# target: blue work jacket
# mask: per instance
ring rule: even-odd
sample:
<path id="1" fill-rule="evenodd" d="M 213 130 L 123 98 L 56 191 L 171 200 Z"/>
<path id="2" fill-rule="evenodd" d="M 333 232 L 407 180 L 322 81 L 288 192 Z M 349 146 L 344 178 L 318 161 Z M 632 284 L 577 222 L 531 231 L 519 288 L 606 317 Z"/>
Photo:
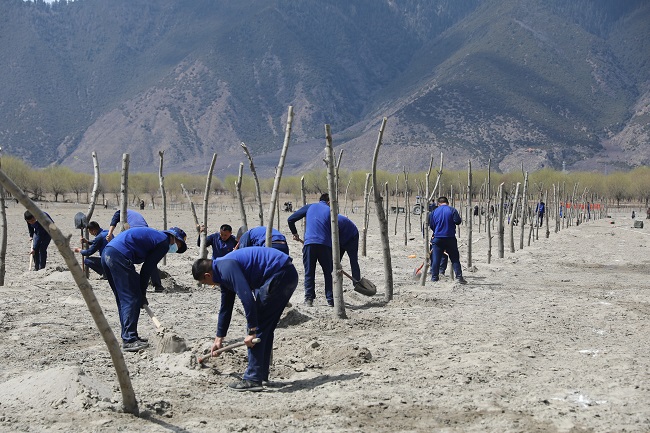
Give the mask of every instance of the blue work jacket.
<path id="1" fill-rule="evenodd" d="M 429 226 L 431 229 L 435 238 L 450 238 L 455 237 L 455 226 L 461 224 L 462 220 L 456 209 L 448 205 L 439 205 L 429 216 Z"/>
<path id="2" fill-rule="evenodd" d="M 292 263 L 292 259 L 287 255 L 273 248 L 259 247 L 251 247 L 236 250 L 223 257 L 214 259 L 212 263 L 213 281 L 221 286 L 221 304 L 218 319 L 217 336 L 225 337 L 229 327 L 232 315 L 232 311 L 236 297 L 239 297 L 244 309 L 247 322 L 249 328 L 254 328 L 258 326 L 257 309 L 254 291 L 261 287 L 279 271 L 288 264 Z"/>
<path id="3" fill-rule="evenodd" d="M 303 206 L 288 218 L 288 225 L 292 234 L 297 234 L 296 222 L 304 218 L 306 219 L 306 225 L 304 245 L 317 244 L 323 245 L 331 247 L 331 237 L 330 208 L 326 201 L 320 201 L 320 202 Z"/>

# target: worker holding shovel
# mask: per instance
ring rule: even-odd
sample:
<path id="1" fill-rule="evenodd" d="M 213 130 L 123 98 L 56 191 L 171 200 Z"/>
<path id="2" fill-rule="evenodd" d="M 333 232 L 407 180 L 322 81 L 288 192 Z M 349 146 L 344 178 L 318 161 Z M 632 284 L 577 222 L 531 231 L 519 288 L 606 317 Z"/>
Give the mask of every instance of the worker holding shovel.
<path id="1" fill-rule="evenodd" d="M 463 284 L 467 283 L 462 274 L 462 270 L 459 257 L 457 242 L 455 235 L 456 226 L 461 224 L 462 220 L 457 210 L 450 206 L 446 197 L 442 196 L 437 199 L 438 206 L 429 216 L 429 226 L 434 234 L 431 243 L 432 254 L 431 257 L 431 281 L 435 282 L 439 280 L 440 270 L 443 254 L 447 254 L 452 264 L 452 268 L 455 274 L 456 282 Z"/>
<path id="2" fill-rule="evenodd" d="M 175 227 L 162 231 L 147 227 L 138 227 L 123 231 L 105 246 L 101 259 L 104 272 L 115 296 L 119 314 L 124 351 L 134 352 L 148 347 L 147 340 L 139 337 L 137 328 L 140 311 L 148 302 L 146 296 L 146 291 L 149 279 L 152 273 L 157 271 L 157 263 L 168 253 L 182 253 L 187 250 L 186 235 L 182 229 Z M 134 264 L 142 264 L 139 275 L 136 270 Z"/>
<path id="3" fill-rule="evenodd" d="M 361 280 L 361 272 L 358 260 L 359 234 L 358 228 L 351 220 L 344 216 L 339 214 L 338 217 L 339 235 L 340 247 L 340 260 L 347 253 L 350 263 L 351 273 L 354 280 L 357 281 Z"/>
<path id="4" fill-rule="evenodd" d="M 104 274 L 101 262 L 101 255 L 107 243 L 106 237 L 108 233 L 108 230 L 104 230 L 96 221 L 91 221 L 87 226 L 89 233 L 93 235 L 95 239 L 91 242 L 82 237 L 81 240 L 82 244 L 89 244 L 88 249 L 75 248 L 73 252 L 82 254 L 84 264 L 99 274 L 103 278 Z M 91 257 L 95 252 L 99 252 L 99 257 Z"/>
<path id="5" fill-rule="evenodd" d="M 315 274 L 317 262 L 321 267 L 323 273 L 326 299 L 329 306 L 334 307 L 332 273 L 333 269 L 330 212 L 330 201 L 329 194 L 325 193 L 319 197 L 319 202 L 303 206 L 288 217 L 287 221 L 294 240 L 303 242 L 303 253 L 305 304 L 311 307 L 316 296 L 315 289 Z M 304 218 L 306 226 L 304 242 L 300 237 L 296 227 L 296 222 Z"/>
<path id="6" fill-rule="evenodd" d="M 24 218 L 27 224 L 30 238 L 32 241 L 32 247 L 30 253 L 32 255 L 34 263 L 34 270 L 37 271 L 45 268 L 47 259 L 47 249 L 51 241 L 51 237 L 47 231 L 36 219 L 29 211 L 24 211 Z M 45 213 L 46 216 L 52 220 L 49 214 Z"/>
<path id="7" fill-rule="evenodd" d="M 216 336 L 211 350 L 214 356 L 218 349 L 222 348 L 231 320 L 235 300 L 238 296 L 244 308 L 248 331 L 244 341 L 248 349 L 248 366 L 241 380 L 230 384 L 230 388 L 237 391 L 262 391 L 264 382 L 268 381 L 275 329 L 283 312 L 298 284 L 298 275 L 292 261 L 291 257 L 273 248 L 259 247 L 255 246 L 236 250 L 223 257 L 214 260 L 206 259 L 199 259 L 194 262 L 192 269 L 193 278 L 203 284 L 218 285 L 221 289 L 221 299 Z M 253 340 L 257 338 L 261 339 L 256 344 Z"/>
<path id="8" fill-rule="evenodd" d="M 141 214 L 133 210 L 127 209 L 127 220 L 125 224 L 125 229 L 143 227 L 149 227 L 147 222 Z M 121 220 L 121 211 L 117 210 L 112 217 L 106 237 L 107 242 L 110 242 L 114 237 L 113 233 L 118 224 Z M 156 271 L 151 273 L 151 283 L 154 288 L 154 293 L 160 293 L 164 292 L 160 275 L 160 271 L 156 268 Z"/>

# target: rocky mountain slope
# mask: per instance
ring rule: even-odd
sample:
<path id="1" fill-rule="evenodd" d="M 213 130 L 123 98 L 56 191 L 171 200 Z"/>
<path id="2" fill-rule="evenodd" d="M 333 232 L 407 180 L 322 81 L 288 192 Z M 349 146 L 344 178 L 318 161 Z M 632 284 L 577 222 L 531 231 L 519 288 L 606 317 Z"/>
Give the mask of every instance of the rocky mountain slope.
<path id="1" fill-rule="evenodd" d="M 56 163 L 91 172 L 90 152 L 97 151 L 103 171 L 119 170 L 122 152 L 130 152 L 132 171 L 157 171 L 159 150 L 166 150 L 166 170 L 204 173 L 214 152 L 218 153 L 217 176 L 234 173 L 245 157 L 239 143 L 246 142 L 262 175 L 271 176 L 282 145 L 288 105 L 294 108 L 292 140 L 285 173 L 292 174 L 323 166 L 324 124 L 331 124 L 335 145 L 345 150 L 342 168 L 368 169 L 382 116 L 388 118 L 380 164 L 386 170 L 426 170 L 430 155 L 444 152 L 450 168 L 466 166 L 468 158 L 480 167 L 491 157 L 494 167 L 506 172 L 523 164 L 531 170 L 543 167 L 610 170 L 650 163 L 649 127 L 650 73 L 650 4 L 639 0 L 619 2 L 577 0 L 568 5 L 562 0 L 437 0 L 424 4 L 415 0 L 303 1 L 282 0 L 241 2 L 199 0 L 181 3 L 170 0 L 150 2 L 83 0 L 53 3 L 8 0 L 0 5 L 0 50 L 7 61 L 0 65 L 0 141 L 4 149 L 38 167 Z"/>

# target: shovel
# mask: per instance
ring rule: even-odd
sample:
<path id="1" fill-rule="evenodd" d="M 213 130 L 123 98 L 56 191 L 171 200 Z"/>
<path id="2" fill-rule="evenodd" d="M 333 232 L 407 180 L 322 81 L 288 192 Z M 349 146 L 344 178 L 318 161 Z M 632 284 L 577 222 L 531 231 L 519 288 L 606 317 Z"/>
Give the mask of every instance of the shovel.
<path id="1" fill-rule="evenodd" d="M 376 286 L 370 281 L 362 277 L 360 281 L 355 280 L 352 276 L 345 271 L 341 270 L 341 272 L 351 280 L 353 281 L 353 287 L 355 291 L 366 296 L 374 296 L 376 293 Z M 296 239 L 304 244 L 304 240 L 300 239 Z"/>
<path id="2" fill-rule="evenodd" d="M 32 253 L 32 251 L 34 248 L 34 242 L 32 238 L 31 242 L 30 253 L 30 260 L 29 264 L 28 271 L 32 271 L 32 270 L 34 266 L 34 257 Z"/>
<path id="3" fill-rule="evenodd" d="M 241 341 L 227 346 L 225 346 L 215 351 L 214 350 L 215 356 L 226 351 L 239 347 L 244 346 L 246 342 Z M 197 360 L 199 364 L 203 364 L 206 361 L 212 357 L 212 352 L 202 357 L 198 357 Z M 261 340 L 260 338 L 256 338 L 251 341 L 255 344 L 259 343 Z"/>
<path id="4" fill-rule="evenodd" d="M 82 212 L 77 212 L 79 213 L 75 214 L 74 219 L 75 228 L 80 229 L 81 233 L 81 238 L 83 238 L 84 232 L 83 233 L 84 230 L 87 226 L 88 222 L 86 217 L 84 213 Z M 85 264 L 82 256 L 82 269 L 85 273 Z M 84 248 L 84 244 L 82 240 L 82 249 Z"/>
<path id="5" fill-rule="evenodd" d="M 151 309 L 146 303 L 143 307 L 156 327 L 160 336 L 158 351 L 160 353 L 180 353 L 187 350 L 187 345 L 184 339 L 173 333 L 169 332 L 164 328 Z"/>
<path id="6" fill-rule="evenodd" d="M 374 296 L 376 293 L 376 286 L 370 281 L 363 277 L 359 281 L 355 280 L 352 276 L 343 270 L 340 271 L 351 280 L 353 281 L 353 285 L 354 291 L 366 296 Z"/>

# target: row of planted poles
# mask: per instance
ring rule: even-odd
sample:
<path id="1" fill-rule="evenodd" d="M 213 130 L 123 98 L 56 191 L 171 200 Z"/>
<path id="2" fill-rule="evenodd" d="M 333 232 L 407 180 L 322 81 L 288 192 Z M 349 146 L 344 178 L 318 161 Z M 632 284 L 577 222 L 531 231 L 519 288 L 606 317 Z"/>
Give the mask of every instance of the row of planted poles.
<path id="1" fill-rule="evenodd" d="M 140 412 L 120 346 L 102 311 L 89 283 L 87 271 L 83 270 L 70 246 L 71 235 L 65 236 L 42 211 L 2 170 L 0 164 L 0 221 L 2 225 L 2 241 L 0 245 L 0 285 L 4 284 L 7 229 L 4 201 L 5 191 L 29 210 L 50 234 L 80 290 L 94 321 L 110 353 L 122 394 L 124 411 L 136 415 Z M 506 194 L 501 183 L 495 196 L 492 190 L 488 165 L 488 175 L 482 186 L 479 196 L 480 207 L 489 210 L 498 199 L 497 212 L 486 212 L 483 223 L 479 212 L 478 229 L 484 226 L 489 240 L 488 263 L 491 256 L 491 230 L 497 228 L 499 243 L 499 257 L 503 257 L 504 218 L 508 218 L 510 230 L 510 250 L 514 253 L 514 221 L 521 221 L 520 248 L 523 248 L 524 222 L 529 221 L 529 243 L 535 219 L 531 210 L 531 198 L 527 188 L 527 173 L 524 177 L 521 196 L 519 192 L 522 183 L 517 183 L 513 193 Z M 367 173 L 365 182 L 363 224 L 360 231 L 361 254 L 365 256 L 371 201 L 374 203 L 382 245 L 384 268 L 384 300 L 388 303 L 393 297 L 393 277 L 389 241 L 389 184 L 377 184 L 377 162 L 387 118 L 382 119 L 373 155 L 371 172 Z M 334 156 L 330 126 L 325 124 L 325 161 L 327 172 L 332 242 L 333 272 L 334 314 L 337 318 L 346 318 L 338 236 L 339 192 L 339 169 L 344 152 Z M 241 143 L 255 181 L 258 211 L 256 223 L 267 228 L 266 245 L 271 246 L 271 233 L 275 216 L 279 222 L 279 188 L 290 139 L 293 117 L 293 107 L 289 107 L 283 146 L 274 181 L 266 222 L 259 183 L 252 156 L 245 144 Z M 428 204 L 437 196 L 443 195 L 443 186 L 440 181 L 443 170 L 442 154 L 435 184 L 431 187 L 430 182 L 433 165 L 433 155 L 424 180 L 415 180 L 420 197 L 425 197 L 418 204 L 419 226 L 423 242 L 422 248 L 423 262 L 428 267 L 429 253 Z M 559 198 L 567 196 L 565 188 L 553 185 L 555 231 L 565 227 L 565 219 L 559 219 L 560 209 L 564 205 L 564 215 L 568 217 L 566 224 L 580 223 L 585 217 L 587 191 L 583 192 L 581 199 L 584 207 L 568 206 L 565 202 L 576 203 L 578 185 L 574 186 L 570 201 Z M 208 206 L 210 187 L 217 155 L 214 154 L 207 175 L 202 208 L 202 225 L 199 258 L 207 257 Z M 129 155 L 123 154 L 120 205 L 122 230 L 127 219 Z M 100 174 L 97 156 L 93 151 L 94 184 L 88 211 L 84 216 L 86 222 L 91 220 L 97 198 Z M 410 198 L 408 192 L 408 174 L 405 169 L 404 217 L 404 240 L 406 244 L 411 228 Z M 160 151 L 159 180 L 162 199 L 163 229 L 167 229 L 167 204 L 163 171 L 165 151 Z M 244 164 L 240 163 L 236 188 L 242 224 L 249 227 L 241 188 Z M 464 196 L 467 204 L 464 208 L 468 216 L 473 207 L 471 163 L 468 162 L 468 179 Z M 468 232 L 468 268 L 471 268 L 472 216 L 464 219 Z M 195 225 L 200 226 L 195 205 L 185 187 L 180 185 L 188 201 Z M 449 197 L 460 202 L 461 213 L 463 196 L 448 185 Z M 399 194 L 395 191 L 395 235 L 400 212 Z M 301 180 L 301 202 L 306 204 L 304 176 Z M 592 214 L 602 215 L 603 208 L 592 204 Z M 549 233 L 549 213 L 545 212 L 546 237 Z M 420 281 L 423 286 L 426 279 L 426 266 Z M 344 201 L 347 208 L 347 187 Z M 542 187 L 536 192 L 541 197 Z M 544 200 L 549 192 L 544 191 Z"/>
<path id="2" fill-rule="evenodd" d="M 568 189 L 566 183 L 550 185 L 551 200 L 549 204 L 549 188 L 545 188 L 543 184 L 535 184 L 535 190 L 531 191 L 527 172 L 522 169 L 522 181 L 512 185 L 508 192 L 502 183 L 495 187 L 490 183 L 491 161 L 488 161 L 487 175 L 476 192 L 472 180 L 472 162 L 468 160 L 467 182 L 463 184 L 459 181 L 455 189 L 453 184 L 444 187 L 440 181 L 443 171 L 443 155 L 441 152 L 435 187 L 429 188 L 431 171 L 433 166 L 433 156 L 423 182 L 415 181 L 418 193 L 415 204 L 412 204 L 409 186 L 409 174 L 404 168 L 403 177 L 403 206 L 400 206 L 398 187 L 400 175 L 397 175 L 394 192 L 396 205 L 389 207 L 395 215 L 393 235 L 398 235 L 399 219 L 400 213 L 404 215 L 403 222 L 404 246 L 408 243 L 409 236 L 412 232 L 412 214 L 419 218 L 417 229 L 422 233 L 424 258 L 420 280 L 420 285 L 425 285 L 428 267 L 430 233 L 428 223 L 430 204 L 435 203 L 436 197 L 447 196 L 451 206 L 457 207 L 460 214 L 464 216 L 462 225 L 458 228 L 458 236 L 463 225 L 467 229 L 467 269 L 472 270 L 472 236 L 475 231 L 485 232 L 487 239 L 487 263 L 491 263 L 493 231 L 497 233 L 497 253 L 499 258 L 504 258 L 506 229 L 508 227 L 509 249 L 511 253 L 515 252 L 516 237 L 518 236 L 519 249 L 523 249 L 526 237 L 528 247 L 532 240 L 539 240 L 539 232 L 541 228 L 548 239 L 551 229 L 556 233 L 567 227 L 580 224 L 589 220 L 603 218 L 607 213 L 607 200 L 589 192 L 587 188 L 580 192 L 578 182 Z M 366 255 L 365 229 L 361 240 L 362 256 Z M 387 182 L 384 187 L 387 198 L 389 190 Z M 386 215 L 390 211 L 386 205 Z M 477 230 L 472 226 L 477 222 Z M 517 226 L 519 233 L 515 234 Z"/>

